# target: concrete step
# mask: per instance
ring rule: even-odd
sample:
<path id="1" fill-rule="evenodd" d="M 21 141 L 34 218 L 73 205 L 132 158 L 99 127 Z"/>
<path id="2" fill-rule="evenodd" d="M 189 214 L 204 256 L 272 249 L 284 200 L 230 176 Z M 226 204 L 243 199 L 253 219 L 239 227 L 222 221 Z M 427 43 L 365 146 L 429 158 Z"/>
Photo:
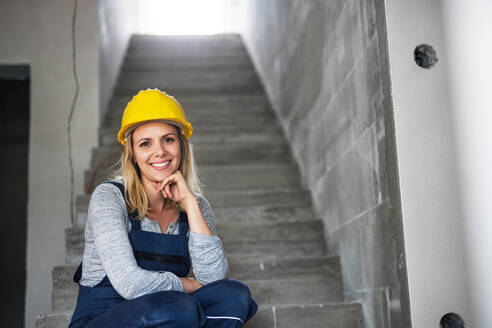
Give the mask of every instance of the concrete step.
<path id="1" fill-rule="evenodd" d="M 258 136 L 257 140 L 245 141 L 238 138 L 240 137 L 235 138 L 235 143 L 228 140 L 216 139 L 210 138 L 209 143 L 203 140 L 198 138 L 198 143 L 193 144 L 193 151 L 200 173 L 203 166 L 252 164 L 262 165 L 275 163 L 284 165 L 293 162 L 288 145 L 282 140 L 263 139 Z M 119 143 L 118 144 L 97 147 L 92 150 L 91 165 L 91 171 L 98 171 L 114 168 L 120 158 L 123 149 Z"/>
<path id="2" fill-rule="evenodd" d="M 149 87 L 164 90 L 170 94 L 174 95 L 178 99 L 190 95 L 195 95 L 207 93 L 211 95 L 219 95 L 223 94 L 230 95 L 257 95 L 261 94 L 261 88 L 257 85 L 243 85 L 236 83 L 225 83 L 215 84 L 211 83 L 207 84 L 204 83 L 190 86 L 190 85 L 185 84 L 178 86 L 167 83 L 134 85 L 130 87 L 118 87 L 113 91 L 116 96 L 126 97 L 130 98 L 138 93 L 138 91 L 149 88 Z"/>
<path id="3" fill-rule="evenodd" d="M 136 42 L 132 40 L 129 45 L 127 53 L 127 57 L 137 56 L 141 55 L 146 56 L 173 57 L 179 57 L 192 58 L 219 55 L 226 55 L 247 54 L 246 50 L 242 44 L 235 42 L 227 42 L 223 43 L 217 42 L 170 42 L 167 40 L 163 42 Z"/>
<path id="4" fill-rule="evenodd" d="M 278 243 L 287 242 L 302 241 L 306 240 L 311 241 L 323 240 L 323 224 L 321 220 L 313 219 L 315 220 L 306 220 L 301 222 L 286 222 L 279 224 L 264 223 L 262 224 L 259 223 L 252 225 L 239 224 L 231 222 L 227 224 L 216 224 L 217 233 L 224 244 L 235 242 L 247 243 L 280 242 Z M 67 247 L 81 249 L 84 239 L 84 229 L 75 228 L 77 229 L 69 228 L 66 231 Z"/>
<path id="5" fill-rule="evenodd" d="M 260 85 L 253 70 L 235 71 L 218 70 L 210 71 L 204 70 L 203 74 L 202 72 L 194 70 L 188 74 L 184 71 L 173 73 L 175 72 L 135 72 L 131 74 L 123 74 L 119 77 L 121 81 L 117 83 L 116 91 L 120 94 L 127 94 L 127 91 L 134 91 L 131 95 L 135 94 L 140 90 L 153 86 L 161 90 L 180 90 L 184 93 L 196 94 L 201 90 L 208 90 L 212 92 L 219 90 L 230 90 L 234 93 L 242 92 L 249 93 L 254 93 L 260 89 Z"/>
<path id="6" fill-rule="evenodd" d="M 236 85 L 242 85 L 259 84 L 258 78 L 253 68 L 251 67 L 240 68 L 236 67 L 223 67 L 219 69 L 213 69 L 205 67 L 201 69 L 187 70 L 172 69 L 160 70 L 132 70 L 123 71 L 118 75 L 117 85 L 120 87 L 132 87 L 144 84 L 150 85 L 157 84 L 167 84 L 177 86 L 189 84 L 190 86 L 201 86 L 208 83 L 221 84 L 229 82 Z"/>
<path id="7" fill-rule="evenodd" d="M 274 186 L 279 188 L 296 187 L 300 187 L 300 178 L 298 170 L 296 166 L 287 164 L 263 164 L 242 165 L 214 166 L 201 166 L 199 170 L 201 180 L 206 190 L 210 191 L 225 190 L 259 189 Z M 85 186 L 96 186 L 111 179 L 114 175 L 115 167 L 113 165 L 106 168 L 100 166 L 97 171 L 85 171 Z"/>
<path id="8" fill-rule="evenodd" d="M 279 305 L 302 304 L 310 304 L 336 302 L 342 302 L 342 287 L 339 281 L 327 279 L 291 279 L 287 280 L 262 280 L 244 281 L 248 286 L 256 302 L 260 305 Z M 71 311 L 75 308 L 76 298 L 78 291 L 78 284 L 72 283 L 62 286 L 64 290 L 53 293 L 53 311 L 58 312 Z"/>
<path id="9" fill-rule="evenodd" d="M 299 225 L 308 220 L 315 219 L 316 215 L 310 206 L 270 206 L 254 206 L 227 208 L 214 208 L 215 224 L 222 224 L 234 223 L 239 224 L 250 224 L 250 225 L 267 223 L 276 224 L 282 224 L 288 222 L 297 222 Z"/>
<path id="10" fill-rule="evenodd" d="M 193 126 L 221 125 L 232 124 L 262 124 L 266 122 L 272 124 L 272 125 L 277 124 L 274 114 L 269 110 L 260 106 L 254 107 L 247 107 L 244 104 L 242 109 L 231 110 L 230 108 L 225 106 L 214 108 L 186 109 L 187 118 L 191 122 Z M 120 125 L 120 123 L 124 107 L 119 107 L 108 112 L 106 117 L 105 126 L 111 126 Z M 119 104 L 117 105 L 125 106 L 126 104 Z"/>
<path id="11" fill-rule="evenodd" d="M 205 195 L 214 208 L 227 208 L 253 206 L 306 206 L 311 204 L 310 193 L 306 190 L 295 188 L 281 188 L 276 189 L 244 190 L 226 192 L 222 191 L 208 191 Z"/>
<path id="12" fill-rule="evenodd" d="M 303 305 L 264 306 L 260 307 L 255 317 L 246 324 L 244 328 L 363 328 L 362 310 L 360 303 L 329 303 L 325 304 Z M 36 328 L 65 328 L 68 326 L 72 312 L 63 312 L 40 316 L 36 321 Z"/>
<path id="13" fill-rule="evenodd" d="M 190 140 L 193 145 L 206 144 L 233 144 L 244 143 L 250 140 L 253 144 L 262 143 L 267 143 L 279 145 L 285 144 L 285 141 L 282 130 L 278 125 L 264 126 L 261 130 L 248 127 L 245 131 L 230 129 L 226 127 L 225 128 L 217 127 L 214 129 L 194 130 L 192 138 Z M 117 139 L 117 131 L 106 129 L 104 125 L 99 131 L 99 145 L 102 146 L 121 146 L 120 145 Z"/>
<path id="14" fill-rule="evenodd" d="M 310 280 L 317 279 L 329 279 L 340 280 L 340 266 L 338 257 L 320 256 L 306 256 L 302 257 L 294 257 L 270 259 L 268 258 L 228 258 L 230 271 L 226 277 L 241 280 L 275 280 L 282 279 L 286 280 L 299 279 L 306 279 Z M 52 272 L 53 286 L 53 293 L 56 294 L 56 299 L 60 299 L 64 298 L 64 291 L 73 284 L 73 275 L 76 271 L 77 265 L 64 265 L 55 267 Z M 56 307 L 59 308 L 63 305 L 57 304 Z"/>
<path id="15" fill-rule="evenodd" d="M 310 304 L 334 302 L 339 302 L 343 300 L 342 291 L 342 287 L 340 281 L 324 279 L 315 279 L 311 280 L 305 279 L 293 279 L 291 280 L 269 280 L 245 281 L 249 288 L 256 302 L 260 305 L 282 305 L 305 304 Z"/>
<path id="16" fill-rule="evenodd" d="M 209 114 L 205 113 L 200 115 L 201 119 L 193 121 L 189 119 L 193 126 L 194 132 L 204 132 L 227 131 L 233 131 L 237 133 L 242 132 L 260 132 L 266 129 L 270 129 L 273 127 L 280 127 L 272 115 L 268 114 L 260 115 L 249 115 L 245 114 L 241 115 L 215 116 L 211 113 Z M 102 131 L 107 130 L 111 130 L 111 133 L 117 133 L 121 125 L 120 118 L 105 122 L 106 124 L 99 129 Z"/>
<path id="17" fill-rule="evenodd" d="M 257 189 L 268 188 L 273 186 L 279 188 L 296 187 L 300 187 L 300 177 L 299 172 L 296 166 L 288 163 L 284 164 L 258 164 L 254 163 L 249 165 L 205 166 L 200 166 L 200 176 L 204 185 L 206 190 L 210 191 L 223 190 L 230 190 Z"/>
<path id="18" fill-rule="evenodd" d="M 311 205 L 310 193 L 306 190 L 294 188 L 296 189 L 283 188 L 283 189 L 248 190 L 228 192 L 219 191 L 217 192 L 207 192 L 205 196 L 212 206 L 212 207 L 218 214 L 223 209 L 227 209 L 229 214 L 235 212 L 237 216 L 247 208 L 259 208 L 253 209 L 250 215 L 255 216 L 261 211 L 268 213 L 276 218 L 284 214 L 281 213 L 273 213 L 279 208 L 285 208 L 288 213 L 292 214 L 292 207 L 299 207 L 303 208 Z M 80 195 L 76 197 L 76 208 L 77 212 L 87 212 L 90 196 L 86 195 Z"/>
<path id="19" fill-rule="evenodd" d="M 356 303 L 328 303 L 326 304 L 265 306 L 260 307 L 255 317 L 244 326 L 246 328 L 363 328 L 362 309 L 360 304 Z"/>
<path id="20" fill-rule="evenodd" d="M 207 112 L 211 111 L 213 114 L 222 115 L 229 113 L 234 113 L 236 114 L 244 112 L 249 113 L 257 113 L 265 111 L 270 112 L 271 110 L 268 101 L 264 95 L 213 95 L 203 94 L 199 95 L 184 96 L 176 100 L 183 106 L 183 107 L 188 117 L 193 123 L 192 116 L 196 112 Z M 133 96 L 128 97 L 121 97 L 113 96 L 110 101 L 108 109 L 108 112 L 115 112 L 119 121 L 124 109 Z"/>
<path id="21" fill-rule="evenodd" d="M 121 96 L 130 97 L 138 93 L 138 91 L 151 87 L 163 90 L 173 95 L 178 99 L 185 95 L 193 95 L 206 93 L 213 94 L 261 94 L 261 87 L 258 81 L 253 80 L 253 77 L 243 76 L 237 76 L 229 73 L 220 75 L 216 74 L 205 75 L 201 76 L 197 75 L 195 81 L 191 75 L 180 79 L 177 76 L 174 80 L 170 78 L 165 80 L 158 78 L 139 81 L 136 77 L 134 81 L 130 79 L 123 84 L 117 84 L 114 90 L 114 95 Z"/>
<path id="22" fill-rule="evenodd" d="M 52 296 L 52 309 L 59 312 L 62 311 L 73 311 L 75 303 L 78 290 L 78 286 L 73 280 L 73 276 L 77 268 L 77 265 L 73 264 L 72 265 L 58 266 L 54 267 L 52 271 L 52 279 L 53 283 Z"/>
<path id="23" fill-rule="evenodd" d="M 293 162 L 288 145 L 279 136 L 270 138 L 262 135 L 258 135 L 250 141 L 243 140 L 243 135 L 237 135 L 233 138 L 222 137 L 210 135 L 206 136 L 197 135 L 193 137 L 193 142 L 198 141 L 193 146 L 196 163 L 197 162 L 199 170 L 204 166 L 222 165 L 277 164 L 287 164 Z M 111 143 L 93 149 L 91 164 L 91 170 L 99 171 L 114 167 L 119 160 L 122 149 L 121 144 Z M 116 140 L 116 134 L 111 134 L 107 133 L 103 138 Z"/>
<path id="24" fill-rule="evenodd" d="M 246 324 L 244 328 L 363 328 L 362 310 L 360 303 L 329 303 L 325 304 L 303 305 L 264 306 L 260 307 L 255 317 Z M 38 317 L 36 321 L 36 328 L 65 328 L 68 326 L 72 312 L 65 312 L 55 313 Z"/>
<path id="25" fill-rule="evenodd" d="M 308 255 L 314 251 L 316 255 L 320 255 L 324 253 L 323 230 L 322 220 L 309 220 L 300 224 L 296 222 L 291 222 L 280 224 L 271 224 L 239 225 L 235 224 L 217 225 L 217 232 L 222 241 L 225 250 L 228 255 L 235 256 L 255 256 L 259 255 L 272 256 L 287 256 L 291 251 L 293 256 L 296 254 Z M 66 239 L 66 245 L 67 263 L 76 264 L 78 260 L 75 262 L 69 259 L 76 257 L 79 259 L 83 252 L 84 238 L 84 229 L 78 229 L 68 228 L 65 233 Z"/>
<path id="26" fill-rule="evenodd" d="M 297 222 L 287 222 L 279 224 L 271 224 L 267 223 L 250 225 L 231 222 L 227 224 L 217 224 L 216 227 L 218 235 L 223 242 L 237 241 L 246 242 L 252 242 L 256 243 L 278 241 L 302 241 L 303 239 L 314 240 L 323 239 L 323 222 L 320 220 L 306 220 L 301 223 Z"/>
<path id="27" fill-rule="evenodd" d="M 338 257 L 318 256 L 302 256 L 304 257 L 270 258 L 228 258 L 230 270 L 228 277 L 240 280 L 266 280 L 289 279 L 327 279 L 340 280 L 340 266 Z"/>
<path id="28" fill-rule="evenodd" d="M 206 125 L 195 125 L 193 135 L 190 141 L 193 143 L 204 143 L 199 139 L 208 140 L 221 140 L 225 141 L 239 138 L 246 141 L 249 136 L 256 136 L 256 139 L 261 138 L 259 139 L 277 138 L 283 136 L 282 128 L 277 124 L 273 122 L 263 122 L 265 123 L 254 125 L 240 123 L 236 124 Z M 100 141 L 100 145 L 113 145 L 118 143 L 117 136 L 120 126 L 115 124 L 113 125 L 104 126 L 99 129 Z"/>
<path id="29" fill-rule="evenodd" d="M 72 315 L 72 311 L 64 311 L 62 312 L 53 313 L 45 315 L 41 315 L 36 318 L 35 325 L 36 328 L 65 328 L 69 325 Z"/>
<path id="30" fill-rule="evenodd" d="M 324 240 L 302 240 L 295 243 L 282 241 L 269 241 L 260 243 L 248 241 L 241 241 L 223 242 L 223 246 L 228 259 L 248 260 L 251 259 L 276 260 L 286 258 L 295 257 L 322 256 L 326 255 L 326 250 Z M 83 241 L 75 241 L 73 237 L 71 241 L 65 241 L 72 244 L 67 246 L 65 262 L 68 265 L 77 265 L 81 263 L 83 251 Z"/>
<path id="31" fill-rule="evenodd" d="M 321 256 L 326 254 L 324 239 L 320 238 L 311 240 L 303 239 L 293 241 L 291 240 L 271 240 L 258 242 L 253 240 L 240 240 L 234 241 L 230 240 L 226 240 L 222 242 L 226 255 L 231 258 L 251 258 L 253 257 L 258 258 L 271 259 L 301 256 Z M 82 258 L 84 241 L 83 235 L 80 231 L 67 229 L 66 236 L 66 264 L 72 265 L 76 265 L 80 263 Z"/>
<path id="32" fill-rule="evenodd" d="M 279 258 L 305 256 L 321 256 L 326 254 L 324 240 L 301 240 L 296 242 L 276 241 L 266 241 L 261 243 L 250 241 L 232 241 L 224 242 L 223 245 L 227 256 L 231 258 L 262 258 L 272 260 Z"/>
<path id="33" fill-rule="evenodd" d="M 148 58 L 158 58 L 162 60 L 177 58 L 187 59 L 187 60 L 192 61 L 198 58 L 210 58 L 214 57 L 225 58 L 247 58 L 247 53 L 244 47 L 224 46 L 202 46 L 195 44 L 190 44 L 183 46 L 168 44 L 146 44 L 140 46 L 140 48 L 135 47 L 134 45 L 130 45 L 129 50 L 126 55 L 125 60 L 130 60 Z"/>
<path id="34" fill-rule="evenodd" d="M 172 57 L 168 55 L 163 57 L 158 55 L 138 52 L 133 53 L 132 55 L 125 58 L 121 70 L 125 74 L 135 72 L 149 72 L 154 71 L 164 72 L 176 70 L 184 71 L 187 70 L 217 70 L 235 68 L 240 69 L 254 69 L 250 60 L 245 52 L 231 55 L 225 55 L 222 51 L 218 51 L 215 55 L 190 58 L 184 58 L 180 56 L 176 56 Z"/>
<path id="35" fill-rule="evenodd" d="M 179 46 L 196 45 L 213 47 L 211 46 L 234 47 L 243 47 L 243 43 L 240 34 L 225 34 L 203 35 L 170 36 L 143 34 L 136 34 L 131 37 L 130 46 L 136 46 L 140 47 L 151 44 L 166 45 L 172 46 L 174 48 Z"/>
<path id="36" fill-rule="evenodd" d="M 310 206 L 292 206 L 254 206 L 227 208 L 214 208 L 215 224 L 228 224 L 234 222 L 238 224 L 280 224 L 288 222 L 297 222 L 299 225 L 308 220 L 315 219 L 316 215 Z M 84 229 L 87 219 L 87 212 L 88 198 L 79 195 L 77 203 L 77 222 L 76 226 L 80 229 Z"/>

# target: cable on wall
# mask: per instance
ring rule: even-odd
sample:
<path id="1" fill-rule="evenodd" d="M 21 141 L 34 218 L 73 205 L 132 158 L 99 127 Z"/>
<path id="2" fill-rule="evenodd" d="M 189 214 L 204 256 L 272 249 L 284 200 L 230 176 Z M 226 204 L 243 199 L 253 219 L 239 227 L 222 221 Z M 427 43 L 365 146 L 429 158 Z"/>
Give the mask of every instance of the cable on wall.
<path id="1" fill-rule="evenodd" d="M 67 125 L 68 147 L 68 156 L 70 171 L 70 215 L 72 226 L 75 227 L 76 221 L 75 213 L 74 208 L 74 175 L 72 149 L 72 143 L 71 128 L 73 116 L 77 101 L 79 93 L 79 82 L 77 73 L 76 60 L 76 35 L 75 31 L 77 14 L 78 0 L 74 0 L 74 6 L 72 18 L 72 61 L 73 75 L 75 83 L 75 91 L 71 106 Z"/>

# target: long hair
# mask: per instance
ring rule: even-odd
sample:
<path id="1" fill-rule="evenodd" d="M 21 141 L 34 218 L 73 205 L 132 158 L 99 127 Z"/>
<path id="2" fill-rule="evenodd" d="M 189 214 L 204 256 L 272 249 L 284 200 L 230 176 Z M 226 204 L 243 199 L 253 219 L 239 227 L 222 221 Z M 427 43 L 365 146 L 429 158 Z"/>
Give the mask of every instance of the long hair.
<path id="1" fill-rule="evenodd" d="M 133 131 L 128 134 L 126 143 L 122 152 L 120 160 L 120 167 L 117 173 L 121 178 L 126 190 L 125 199 L 129 212 L 135 213 L 139 219 L 143 218 L 149 210 L 149 202 L 142 183 L 140 169 L 134 160 L 132 136 Z M 201 185 L 198 175 L 194 159 L 192 144 L 184 137 L 180 128 L 175 126 L 180 143 L 181 157 L 179 168 L 191 192 L 198 195 L 202 194 Z M 169 199 L 165 199 L 165 207 L 173 207 L 180 210 L 184 210 L 180 203 Z"/>

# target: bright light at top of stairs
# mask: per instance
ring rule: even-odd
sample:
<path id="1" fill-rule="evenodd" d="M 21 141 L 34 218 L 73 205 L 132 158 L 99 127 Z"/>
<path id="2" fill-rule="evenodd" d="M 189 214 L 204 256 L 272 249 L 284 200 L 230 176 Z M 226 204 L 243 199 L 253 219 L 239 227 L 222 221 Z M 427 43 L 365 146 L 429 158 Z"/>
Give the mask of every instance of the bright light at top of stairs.
<path id="1" fill-rule="evenodd" d="M 233 33 L 235 21 L 232 18 L 233 13 L 237 11 L 240 1 L 234 0 L 160 0 L 139 0 L 139 23 L 140 33 L 145 34 L 172 35 L 195 35 L 229 33 Z"/>

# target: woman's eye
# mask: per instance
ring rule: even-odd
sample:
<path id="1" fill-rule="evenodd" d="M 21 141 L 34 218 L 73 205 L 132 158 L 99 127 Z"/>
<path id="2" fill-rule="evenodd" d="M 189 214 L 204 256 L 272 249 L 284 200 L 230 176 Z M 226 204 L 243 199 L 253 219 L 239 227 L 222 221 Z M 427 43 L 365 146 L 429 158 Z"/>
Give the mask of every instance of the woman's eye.
<path id="1" fill-rule="evenodd" d="M 174 140 L 174 138 L 172 137 L 166 137 L 163 139 L 164 143 L 172 143 Z"/>
<path id="2" fill-rule="evenodd" d="M 147 141 L 145 141 L 141 143 L 140 146 L 141 147 L 146 147 L 150 145 L 151 144 Z"/>

